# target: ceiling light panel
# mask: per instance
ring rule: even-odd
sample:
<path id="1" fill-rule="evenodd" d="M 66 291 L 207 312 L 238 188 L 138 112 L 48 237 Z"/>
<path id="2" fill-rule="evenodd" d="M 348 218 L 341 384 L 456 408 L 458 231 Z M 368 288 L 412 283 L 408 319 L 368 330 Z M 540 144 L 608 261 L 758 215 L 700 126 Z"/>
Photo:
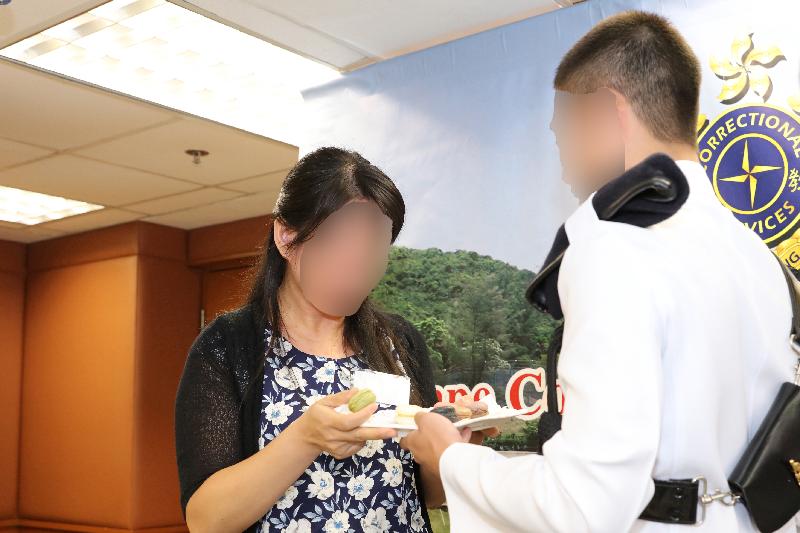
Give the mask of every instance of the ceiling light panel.
<path id="1" fill-rule="evenodd" d="M 32 225 L 98 210 L 103 208 L 103 206 L 9 187 L 0 186 L 0 220 L 25 225 Z"/>
<path id="2" fill-rule="evenodd" d="M 301 123 L 302 89 L 331 81 L 340 75 L 335 70 L 164 0 L 114 0 L 1 50 L 1 56 L 92 84 L 295 145 L 301 140 L 297 124 Z"/>

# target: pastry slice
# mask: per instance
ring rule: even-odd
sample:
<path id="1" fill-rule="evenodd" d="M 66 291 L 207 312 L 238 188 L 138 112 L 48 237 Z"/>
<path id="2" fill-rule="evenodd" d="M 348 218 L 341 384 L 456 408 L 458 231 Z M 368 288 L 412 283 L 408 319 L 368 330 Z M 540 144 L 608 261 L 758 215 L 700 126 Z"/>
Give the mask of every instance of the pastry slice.
<path id="1" fill-rule="evenodd" d="M 459 421 L 458 415 L 456 413 L 455 406 L 451 405 L 441 405 L 435 407 L 431 409 L 430 413 L 435 413 L 443 416 L 452 422 L 456 422 Z"/>
<path id="2" fill-rule="evenodd" d="M 476 418 L 488 415 L 488 407 L 486 403 L 482 402 L 473 402 L 467 407 L 471 412 L 470 418 Z"/>
<path id="3" fill-rule="evenodd" d="M 419 412 L 424 411 L 424 408 L 417 405 L 399 405 L 395 411 L 395 423 L 403 425 L 413 425 L 415 415 Z"/>
<path id="4" fill-rule="evenodd" d="M 453 404 L 454 411 L 456 416 L 459 421 L 461 420 L 468 419 L 472 417 L 472 410 L 468 407 L 458 404 Z"/>

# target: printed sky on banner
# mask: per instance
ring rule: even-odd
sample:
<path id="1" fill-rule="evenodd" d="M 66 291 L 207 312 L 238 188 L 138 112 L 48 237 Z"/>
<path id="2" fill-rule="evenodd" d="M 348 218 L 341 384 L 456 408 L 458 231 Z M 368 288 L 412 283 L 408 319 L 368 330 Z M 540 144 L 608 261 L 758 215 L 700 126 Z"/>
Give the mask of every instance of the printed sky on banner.
<path id="1" fill-rule="evenodd" d="M 320 145 L 333 144 L 356 148 L 396 180 L 408 205 L 407 223 L 398 244 L 419 248 L 436 247 L 446 250 L 469 249 L 533 271 L 540 266 L 556 228 L 577 204 L 561 181 L 558 155 L 549 127 L 553 102 L 552 76 L 561 55 L 598 20 L 617 12 L 633 8 L 659 12 L 672 20 L 693 46 L 702 63 L 704 83 L 701 95 L 701 112 L 711 121 L 730 106 L 719 100 L 724 83 L 710 68 L 712 58 L 731 55 L 732 41 L 750 34 L 760 48 L 778 47 L 787 59 L 768 71 L 773 88 L 768 102 L 784 107 L 799 94 L 798 80 L 800 49 L 794 25 L 800 15 L 800 1 L 776 0 L 766 3 L 745 0 L 690 2 L 684 0 L 594 1 L 557 11 L 361 69 L 331 83 L 304 92 L 310 119 L 300 151 L 306 152 Z M 764 103 L 756 90 L 748 90 L 737 104 Z M 761 69 L 748 67 L 754 89 Z"/>

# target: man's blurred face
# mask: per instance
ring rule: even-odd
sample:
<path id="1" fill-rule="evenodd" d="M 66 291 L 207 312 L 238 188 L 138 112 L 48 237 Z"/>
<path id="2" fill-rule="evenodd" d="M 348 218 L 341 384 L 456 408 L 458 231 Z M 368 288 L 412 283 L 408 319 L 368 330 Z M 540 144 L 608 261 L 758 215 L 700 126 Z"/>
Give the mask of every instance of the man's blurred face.
<path id="1" fill-rule="evenodd" d="M 624 146 L 615 104 L 615 94 L 607 89 L 601 89 L 593 93 L 585 94 L 574 94 L 563 91 L 556 91 L 553 119 L 550 126 L 555 136 L 562 166 L 562 178 L 571 188 L 574 194 L 582 201 L 595 191 L 624 171 Z"/>

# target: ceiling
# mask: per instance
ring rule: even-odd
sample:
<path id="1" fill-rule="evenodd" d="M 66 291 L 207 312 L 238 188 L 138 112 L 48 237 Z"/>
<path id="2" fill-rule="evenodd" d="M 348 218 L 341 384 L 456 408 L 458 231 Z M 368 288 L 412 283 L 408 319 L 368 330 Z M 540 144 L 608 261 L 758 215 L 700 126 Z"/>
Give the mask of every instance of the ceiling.
<path id="1" fill-rule="evenodd" d="M 584 0 L 401 0 L 319 0 L 307 1 L 285 0 L 170 0 L 174 3 L 200 12 L 286 48 L 346 71 L 389 58 L 419 50 L 513 22 L 579 3 Z"/>
<path id="2" fill-rule="evenodd" d="M 12 0 L 9 4 L 0 6 L 0 48 L 6 46 L 80 14 L 103 3 L 106 0 Z"/>
<path id="3" fill-rule="evenodd" d="M 0 104 L 0 185 L 13 187 L 100 204 L 106 209 L 31 226 L 0 222 L 0 240 L 32 242 L 136 220 L 189 229 L 270 213 L 282 180 L 299 155 L 297 147 L 0 59 L 3 95 Z M 483 0 L 335 0 L 307 0 L 170 0 L 283 47 L 345 71 L 577 3 L 571 0 L 504 0 L 500 3 Z M 14 0 L 0 7 L 0 49 L 104 3 L 104 0 Z M 211 153 L 198 165 L 184 152 L 188 149 L 202 149 Z"/>
<path id="4" fill-rule="evenodd" d="M 187 229 L 265 214 L 272 210 L 283 177 L 299 156 L 296 147 L 71 81 L 5 61 L 0 61 L 0 78 L 3 84 L 3 97 L 0 104 L 0 185 L 12 187 L 104 205 L 106 209 L 31 226 L 0 222 L 0 239 L 31 242 L 135 220 L 142 220 Z M 184 152 L 188 149 L 201 149 L 210 152 L 198 165 Z"/>

